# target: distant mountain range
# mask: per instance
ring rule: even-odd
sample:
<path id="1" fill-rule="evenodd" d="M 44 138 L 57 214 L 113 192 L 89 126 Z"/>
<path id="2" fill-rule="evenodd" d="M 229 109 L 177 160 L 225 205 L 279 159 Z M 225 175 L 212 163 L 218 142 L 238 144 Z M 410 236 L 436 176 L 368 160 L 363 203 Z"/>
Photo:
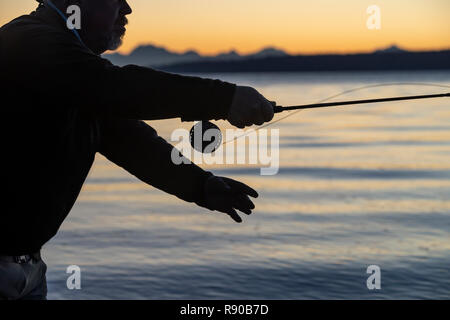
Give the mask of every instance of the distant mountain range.
<path id="1" fill-rule="evenodd" d="M 266 72 L 299 71 L 331 71 L 382 70 L 435 70 L 450 69 L 450 50 L 423 52 L 413 52 L 402 49 L 394 45 L 384 49 L 377 50 L 371 53 L 349 54 L 296 55 L 291 55 L 277 48 L 269 47 L 253 54 L 241 55 L 234 51 L 219 54 L 215 56 L 206 56 L 193 51 L 189 51 L 182 53 L 171 52 L 164 48 L 151 45 L 137 47 L 128 56 L 116 53 L 103 56 L 113 63 L 120 66 L 131 64 L 151 67 L 172 72 L 199 72 L 203 73 L 212 72 Z"/>
<path id="2" fill-rule="evenodd" d="M 201 55 L 195 51 L 187 51 L 183 53 L 177 53 L 169 51 L 164 48 L 151 45 L 147 45 L 143 46 L 140 46 L 135 49 L 128 55 L 123 55 L 119 53 L 108 54 L 103 56 L 115 64 L 121 66 L 129 64 L 134 64 L 143 66 L 156 67 L 174 64 L 194 62 L 230 61 L 235 61 L 249 59 L 255 59 L 269 57 L 279 57 L 288 56 L 288 54 L 281 50 L 275 48 L 269 47 L 253 54 L 245 55 L 240 55 L 234 50 L 213 56 Z"/>

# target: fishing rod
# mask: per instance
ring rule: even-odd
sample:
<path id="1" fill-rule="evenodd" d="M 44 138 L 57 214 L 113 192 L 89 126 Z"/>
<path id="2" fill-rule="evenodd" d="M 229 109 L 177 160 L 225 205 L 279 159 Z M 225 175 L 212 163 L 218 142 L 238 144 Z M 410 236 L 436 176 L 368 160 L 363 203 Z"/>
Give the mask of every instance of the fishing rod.
<path id="1" fill-rule="evenodd" d="M 280 113 L 284 111 L 319 108 L 330 107 L 342 106 L 349 105 L 366 104 L 375 103 L 395 101 L 411 100 L 424 99 L 435 98 L 450 97 L 450 93 L 445 93 L 441 94 L 421 95 L 411 96 L 407 96 L 384 98 L 373 99 L 357 100 L 346 101 L 323 103 L 312 104 L 293 106 L 274 106 L 274 113 Z"/>
<path id="2" fill-rule="evenodd" d="M 355 100 L 334 102 L 310 104 L 293 106 L 274 106 L 274 113 L 280 113 L 286 111 L 333 107 L 353 105 L 399 101 L 425 99 L 450 97 L 450 93 L 443 93 L 441 94 L 418 95 L 410 96 L 404 96 L 383 98 L 371 99 Z M 201 121 L 192 127 L 190 134 L 190 141 L 191 145 L 194 149 L 203 153 L 212 153 L 219 147 L 222 139 L 222 135 L 219 127 L 208 121 Z M 212 135 L 210 140 L 205 141 L 205 132 L 212 129 L 212 130 L 218 130 Z M 197 138 L 199 132 L 200 134 L 201 140 L 199 145 Z"/>

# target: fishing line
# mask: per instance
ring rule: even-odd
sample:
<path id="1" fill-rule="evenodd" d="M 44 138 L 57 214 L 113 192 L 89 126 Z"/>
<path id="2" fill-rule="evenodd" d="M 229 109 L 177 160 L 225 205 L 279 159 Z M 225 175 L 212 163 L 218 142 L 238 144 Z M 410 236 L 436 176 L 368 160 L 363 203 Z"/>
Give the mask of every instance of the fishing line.
<path id="1" fill-rule="evenodd" d="M 346 90 L 328 97 L 324 99 L 318 101 L 317 103 L 323 103 L 328 101 L 334 98 L 338 97 L 358 91 L 366 89 L 374 88 L 378 87 L 401 86 L 424 86 L 444 88 L 450 88 L 450 86 L 432 83 L 412 82 L 398 82 L 394 83 L 389 83 L 368 85 L 354 88 Z M 234 138 L 223 142 L 222 146 L 231 142 L 233 142 L 238 139 L 244 137 L 253 132 L 256 132 L 264 128 L 266 128 L 272 125 L 282 121 L 302 111 L 303 111 L 301 108 L 300 110 L 290 111 L 288 115 L 282 117 L 276 120 L 261 126 L 259 128 L 250 130 L 250 131 L 243 134 Z"/>

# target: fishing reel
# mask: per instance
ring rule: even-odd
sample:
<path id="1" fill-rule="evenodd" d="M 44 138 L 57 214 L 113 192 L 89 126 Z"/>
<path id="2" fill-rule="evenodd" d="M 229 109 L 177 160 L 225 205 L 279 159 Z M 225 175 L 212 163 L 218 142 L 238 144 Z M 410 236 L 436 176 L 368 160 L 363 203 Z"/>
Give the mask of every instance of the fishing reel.
<path id="1" fill-rule="evenodd" d="M 207 154 L 215 152 L 220 146 L 222 142 L 222 134 L 220 128 L 216 125 L 208 121 L 199 121 L 191 128 L 189 136 L 192 148 L 202 153 Z"/>

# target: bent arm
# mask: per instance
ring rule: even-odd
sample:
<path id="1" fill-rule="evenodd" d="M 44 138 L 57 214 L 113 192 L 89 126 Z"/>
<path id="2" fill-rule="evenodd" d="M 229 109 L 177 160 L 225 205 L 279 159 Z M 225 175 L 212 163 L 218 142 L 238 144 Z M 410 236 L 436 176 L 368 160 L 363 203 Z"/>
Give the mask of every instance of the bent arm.
<path id="1" fill-rule="evenodd" d="M 142 121 L 114 119 L 109 119 L 100 121 L 100 132 L 101 136 L 100 153 L 113 162 L 126 170 L 144 182 L 188 202 L 194 202 L 200 206 L 204 206 L 204 186 L 206 179 L 213 174 L 204 170 L 192 163 L 176 165 L 172 162 L 171 155 L 173 147 L 162 138 L 158 136 L 155 130 Z"/>

